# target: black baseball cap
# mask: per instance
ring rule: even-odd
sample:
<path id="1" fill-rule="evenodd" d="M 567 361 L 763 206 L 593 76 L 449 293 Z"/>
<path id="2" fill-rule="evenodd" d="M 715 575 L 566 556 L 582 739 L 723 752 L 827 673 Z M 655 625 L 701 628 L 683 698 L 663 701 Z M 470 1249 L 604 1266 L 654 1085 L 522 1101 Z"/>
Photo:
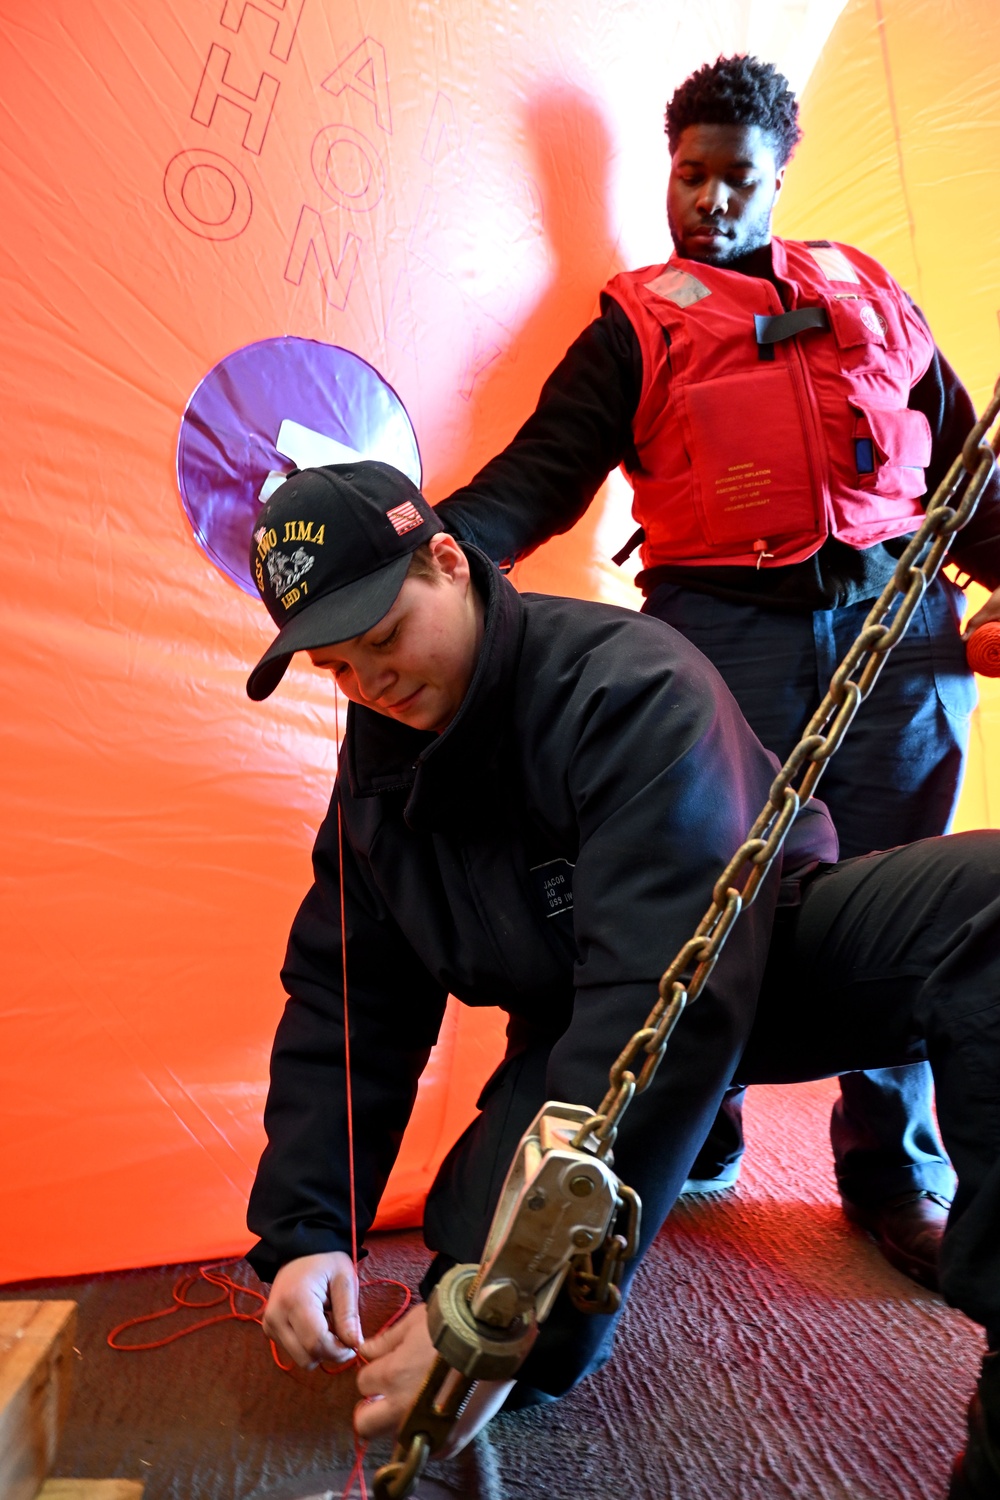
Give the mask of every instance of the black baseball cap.
<path id="1" fill-rule="evenodd" d="M 253 532 L 250 551 L 250 570 L 263 601 L 280 632 L 248 677 L 247 695 L 255 701 L 263 700 L 275 689 L 295 651 L 322 647 L 363 634 L 389 612 L 405 579 L 412 553 L 443 528 L 431 507 L 408 477 L 387 463 L 370 460 L 295 470 L 264 504 Z"/>

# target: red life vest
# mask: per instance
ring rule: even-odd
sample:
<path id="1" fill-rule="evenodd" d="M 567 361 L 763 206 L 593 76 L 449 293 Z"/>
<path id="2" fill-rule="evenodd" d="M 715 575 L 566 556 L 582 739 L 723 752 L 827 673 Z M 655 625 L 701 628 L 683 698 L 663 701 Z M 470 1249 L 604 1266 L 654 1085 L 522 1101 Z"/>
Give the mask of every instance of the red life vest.
<path id="1" fill-rule="evenodd" d="M 645 531 L 643 565 L 786 565 L 810 557 L 831 534 L 859 550 L 915 530 L 923 516 L 924 469 L 930 458 L 931 432 L 924 414 L 906 409 L 910 389 L 928 367 L 935 348 L 930 334 L 900 287 L 878 263 L 854 249 L 826 243 L 772 240 L 773 266 L 785 296 L 785 306 L 772 282 L 674 256 L 667 264 L 619 274 L 605 288 L 630 318 L 643 352 L 643 386 L 632 430 L 640 466 L 629 475 L 634 491 L 633 515 Z M 793 335 L 782 313 L 804 310 Z"/>

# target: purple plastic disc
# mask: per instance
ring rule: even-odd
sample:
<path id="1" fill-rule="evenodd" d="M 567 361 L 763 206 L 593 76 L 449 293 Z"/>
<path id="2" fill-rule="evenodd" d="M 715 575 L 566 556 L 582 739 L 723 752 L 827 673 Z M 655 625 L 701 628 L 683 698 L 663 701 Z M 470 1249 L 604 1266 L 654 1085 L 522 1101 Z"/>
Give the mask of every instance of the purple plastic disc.
<path id="1" fill-rule="evenodd" d="M 248 564 L 250 539 L 260 506 L 292 468 L 373 457 L 394 465 L 420 486 L 422 469 L 414 428 L 397 393 L 370 364 L 346 349 L 316 341 L 288 336 L 263 340 L 230 353 L 210 370 L 191 395 L 181 422 L 177 453 L 177 480 L 182 503 L 196 540 L 215 565 L 244 591 L 257 597 Z"/>

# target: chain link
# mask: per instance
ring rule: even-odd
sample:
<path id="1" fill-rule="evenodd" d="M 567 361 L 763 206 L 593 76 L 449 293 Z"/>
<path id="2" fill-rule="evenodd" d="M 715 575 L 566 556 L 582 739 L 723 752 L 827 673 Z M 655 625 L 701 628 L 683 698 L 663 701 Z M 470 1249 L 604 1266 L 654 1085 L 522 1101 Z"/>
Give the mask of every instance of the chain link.
<path id="1" fill-rule="evenodd" d="M 868 697 L 890 651 L 903 635 L 928 585 L 937 575 L 953 537 L 971 518 L 1000 451 L 1000 429 L 988 443 L 984 439 L 1000 413 L 1000 380 L 992 398 L 929 504 L 924 520 L 903 551 L 891 579 L 869 613 L 862 630 L 835 671 L 826 694 L 770 788 L 768 800 L 749 833 L 716 882 L 708 912 L 660 978 L 658 1002 L 611 1066 L 608 1090 L 597 1111 L 580 1126 L 572 1144 L 586 1150 L 589 1138 L 597 1138 L 596 1154 L 605 1159 L 613 1148 L 620 1122 L 634 1095 L 647 1089 L 664 1057 L 671 1034 L 687 1006 L 698 998 L 741 911 L 751 904 L 782 846 L 791 823 L 812 796 L 829 759 L 836 753 L 861 703 Z M 612 1241 L 608 1250 L 616 1264 L 622 1257 Z M 966 479 L 964 494 L 956 505 L 952 504 Z"/>
<path id="2" fill-rule="evenodd" d="M 657 1003 L 611 1066 L 608 1089 L 599 1109 L 580 1125 L 571 1144 L 604 1159 L 611 1154 L 621 1119 L 635 1094 L 648 1088 L 665 1054 L 674 1029 L 687 1006 L 698 998 L 741 911 L 751 904 L 768 873 L 800 808 L 809 801 L 829 759 L 835 754 L 857 710 L 872 689 L 887 656 L 906 629 L 926 589 L 938 573 L 954 534 L 970 520 L 1000 450 L 1000 430 L 988 444 L 982 441 L 1000 413 L 1000 381 L 991 400 L 929 504 L 924 522 L 905 548 L 890 581 L 868 615 L 863 628 L 833 675 L 828 692 L 771 786 L 767 802 L 747 836 L 715 882 L 708 912 L 660 978 Z M 454 1424 L 475 1381 L 466 1375 L 444 1385 L 457 1371 L 439 1354 L 415 1403 L 400 1428 L 392 1460 L 376 1473 L 375 1500 L 404 1500 Z M 613 1313 L 620 1307 L 623 1266 L 637 1249 L 642 1206 L 635 1192 L 619 1182 L 618 1212 L 598 1255 L 599 1270 L 589 1252 L 572 1258 L 566 1290 L 582 1313 Z M 951 505 L 966 478 L 965 492 L 957 505 Z"/>
<path id="3" fill-rule="evenodd" d="M 572 1258 L 566 1291 L 577 1310 L 589 1314 L 612 1314 L 618 1311 L 622 1297 L 620 1285 L 626 1261 L 636 1253 L 641 1220 L 641 1202 L 636 1192 L 623 1184 L 619 1184 L 616 1223 L 624 1216 L 624 1234 L 615 1227 L 600 1248 L 602 1255 L 600 1272 L 594 1270 L 592 1254 L 588 1253 Z"/>
<path id="4" fill-rule="evenodd" d="M 422 1473 L 430 1457 L 444 1445 L 475 1384 L 474 1378 L 460 1375 L 446 1359 L 437 1354 L 417 1397 L 398 1430 L 394 1452 L 389 1462 L 378 1469 L 374 1479 L 374 1500 L 405 1500 Z"/>

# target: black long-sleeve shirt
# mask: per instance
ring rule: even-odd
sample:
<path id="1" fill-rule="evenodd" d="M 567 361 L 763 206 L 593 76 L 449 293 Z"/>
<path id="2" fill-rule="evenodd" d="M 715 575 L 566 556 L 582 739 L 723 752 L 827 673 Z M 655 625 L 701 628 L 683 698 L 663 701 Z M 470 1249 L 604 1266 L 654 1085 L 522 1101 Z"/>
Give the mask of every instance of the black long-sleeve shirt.
<path id="1" fill-rule="evenodd" d="M 612 297 L 603 297 L 601 315 L 581 333 L 543 387 L 536 409 L 506 448 L 437 508 L 443 524 L 460 539 L 474 543 L 498 562 L 524 555 L 553 535 L 568 530 L 583 514 L 611 470 L 623 462 L 627 470 L 638 464 L 631 432 L 643 382 L 641 345 L 626 314 Z M 828 609 L 877 596 L 888 581 L 907 537 L 859 551 L 831 536 L 816 553 L 802 562 L 777 568 L 660 566 L 639 575 L 637 582 L 647 593 L 665 578 L 730 600 L 795 611 Z M 960 450 L 977 417 L 970 396 L 945 358 L 937 348 L 929 368 L 911 390 L 909 407 L 926 415 L 932 435 L 932 457 L 926 473 L 928 495 L 932 495 Z M 1000 586 L 1000 475 L 995 471 L 984 491 L 974 518 L 953 543 L 950 556 L 965 573 L 991 590 Z"/>

